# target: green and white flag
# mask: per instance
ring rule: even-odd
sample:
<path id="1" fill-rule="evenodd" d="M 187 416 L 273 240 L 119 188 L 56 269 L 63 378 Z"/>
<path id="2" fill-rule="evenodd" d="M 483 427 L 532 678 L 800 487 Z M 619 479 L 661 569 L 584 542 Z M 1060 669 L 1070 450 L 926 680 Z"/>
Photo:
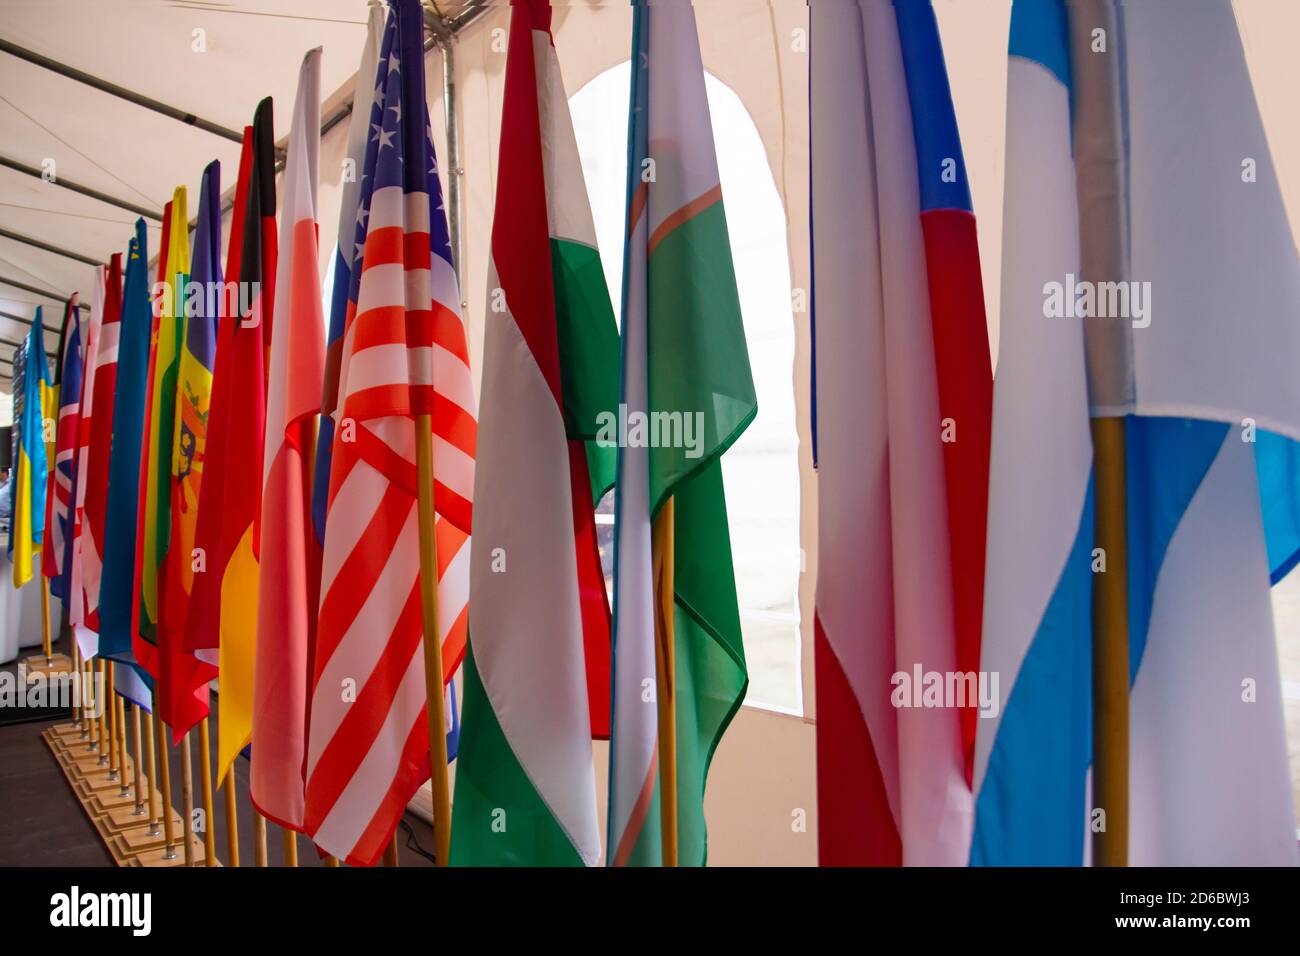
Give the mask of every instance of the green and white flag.
<path id="1" fill-rule="evenodd" d="M 596 542 L 593 505 L 613 483 L 616 449 L 594 442 L 601 413 L 612 414 L 617 401 L 618 332 L 602 269 L 571 119 L 549 30 L 551 9 L 545 0 L 513 6 L 506 75 L 478 434 L 468 651 L 464 666 L 464 700 L 454 799 L 451 863 L 461 865 L 596 865 L 602 857 L 591 738 L 609 736 L 610 615 Z"/>
<path id="2" fill-rule="evenodd" d="M 703 865 L 707 856 L 703 797 L 708 767 L 717 744 L 744 697 L 748 681 L 740 628 L 720 460 L 757 412 L 736 287 L 693 8 L 689 0 L 635 2 L 622 338 L 623 379 L 619 420 L 614 661 L 608 859 L 613 866 L 662 864 L 662 777 L 674 773 L 677 864 Z M 674 740 L 660 739 L 658 702 L 672 700 Z M 670 543 L 656 563 L 651 538 Z M 656 656 L 675 665 L 657 676 Z M 655 647 L 657 634 L 671 636 L 671 646 Z M 675 750 L 675 768 L 664 757 Z"/>

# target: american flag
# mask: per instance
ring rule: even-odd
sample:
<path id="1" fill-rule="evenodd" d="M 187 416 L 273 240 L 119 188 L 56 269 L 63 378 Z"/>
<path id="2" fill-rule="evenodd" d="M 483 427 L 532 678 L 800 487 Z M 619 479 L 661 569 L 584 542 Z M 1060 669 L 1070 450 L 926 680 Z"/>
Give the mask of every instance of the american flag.
<path id="1" fill-rule="evenodd" d="M 422 17 L 418 0 L 394 0 L 385 26 L 362 176 L 351 282 L 333 413 L 334 431 L 307 756 L 306 831 L 321 848 L 355 865 L 372 865 L 382 854 L 410 797 L 430 774 L 419 582 L 415 432 L 417 415 L 432 415 L 439 582 L 439 627 L 447 680 L 464 654 L 468 599 L 469 538 L 477 417 L 468 350 L 425 100 Z"/>

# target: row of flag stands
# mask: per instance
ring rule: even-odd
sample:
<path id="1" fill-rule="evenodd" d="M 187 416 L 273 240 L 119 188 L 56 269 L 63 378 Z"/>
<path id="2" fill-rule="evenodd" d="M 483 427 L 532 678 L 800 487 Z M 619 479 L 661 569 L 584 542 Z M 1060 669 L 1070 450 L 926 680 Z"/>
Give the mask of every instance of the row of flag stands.
<path id="1" fill-rule="evenodd" d="M 24 362 L 12 553 L 29 576 L 36 552 L 75 629 L 77 667 L 103 674 L 110 689 L 68 729 L 109 820 L 157 861 L 217 862 L 210 827 L 193 839 L 190 734 L 199 729 L 203 819 L 212 820 L 207 685 L 220 681 L 216 781 L 225 787 L 229 863 L 238 864 L 233 763 L 250 745 L 255 863 L 267 862 L 265 819 L 282 828 L 289 863 L 303 833 L 332 865 L 395 861 L 394 829 L 416 788 L 431 779 L 439 864 L 703 865 L 708 849 L 702 798 L 711 757 L 748 687 L 719 461 L 756 414 L 692 7 L 687 0 L 635 4 L 621 337 L 605 284 L 545 0 L 512 4 L 479 415 L 424 92 L 423 23 L 418 0 L 372 8 L 347 145 L 358 176 L 345 184 L 328 322 L 318 276 L 319 49 L 302 61 L 277 228 L 271 101 L 261 102 L 245 135 L 224 272 L 219 261 L 220 166 L 205 170 L 191 249 L 184 188 L 169 203 L 153 284 L 143 221 L 126 254 L 98 271 L 87 322 L 68 309 L 53 377 L 46 371 L 38 316 Z M 819 0 L 811 6 L 811 155 L 815 290 L 814 426 L 820 509 L 815 638 L 820 858 L 826 864 L 1296 863 L 1269 589 L 1300 556 L 1300 389 L 1293 377 L 1300 276 L 1229 2 L 1016 0 L 1011 21 L 1000 370 L 994 387 L 973 213 L 935 16 L 928 0 Z M 663 412 L 703 414 L 703 454 L 638 440 L 635 422 Z M 616 488 L 615 590 L 610 612 L 594 538 L 594 505 Z M 610 739 L 609 816 L 602 834 L 591 741 Z M 1105 284 L 1128 311 L 1103 318 L 1075 282 Z M 181 747 L 183 818 L 173 812 L 167 747 Z M 612 448 L 596 436 L 615 407 L 629 429 Z M 133 716 L 135 793 L 128 784 L 126 700 Z M 934 673 L 964 698 L 930 701 Z M 235 300 L 186 292 L 218 289 L 238 278 Z M 43 431 L 58 385 L 58 438 Z M 1053 312 L 1052 289 L 1069 286 L 1069 307 Z M 458 756 L 453 817 L 447 764 Z M 449 685 L 461 671 L 463 716 Z M 918 682 L 900 700 L 897 674 Z"/>
<path id="2" fill-rule="evenodd" d="M 811 145 L 815 318 L 815 426 L 820 512 L 815 653 L 820 861 L 827 864 L 1080 865 L 1296 865 L 1297 843 L 1269 589 L 1298 561 L 1300 395 L 1293 369 L 1300 350 L 1300 273 L 1230 1 L 1015 0 L 1011 17 L 998 375 L 992 387 L 974 222 L 935 18 L 927 0 L 846 0 L 811 4 Z M 936 685 L 899 696 L 896 675 L 921 677 L 937 671 Z M 941 699 L 957 674 L 965 700 Z"/>
<path id="3" fill-rule="evenodd" d="M 220 261 L 221 165 L 204 170 L 192 237 L 185 187 L 167 205 L 154 276 L 143 220 L 126 253 L 97 270 L 88 320 L 68 308 L 52 393 L 41 347 L 29 347 L 20 428 L 20 473 L 15 554 L 36 555 L 69 614 L 77 672 L 102 681 L 52 739 L 114 852 L 147 864 L 214 864 L 214 785 L 224 787 L 227 864 L 239 865 L 234 760 L 249 753 L 255 864 L 267 864 L 266 820 L 284 830 L 284 859 L 292 866 L 303 833 L 330 865 L 396 863 L 395 829 L 415 790 L 431 779 L 439 864 L 703 865 L 707 854 L 702 797 L 710 758 L 747 689 L 719 459 L 756 413 L 691 4 L 636 4 L 622 341 L 606 286 L 545 0 L 513 4 L 490 285 L 481 424 L 424 91 L 424 25 L 419 0 L 390 0 L 388 12 L 372 4 L 347 143 L 356 176 L 345 181 L 328 321 L 322 310 L 317 221 L 321 50 L 304 57 L 291 123 L 278 228 L 271 100 L 261 102 L 244 137 L 224 270 Z M 635 414 L 703 412 L 705 452 L 596 441 L 603 416 L 622 404 Z M 619 505 L 618 571 L 612 615 L 596 542 L 594 506 L 615 486 Z M 605 835 L 599 826 L 592 740 L 611 739 L 611 817 Z M 61 395 L 58 437 L 47 449 L 39 425 L 54 393 Z M 209 685 L 219 689 L 216 775 L 209 764 Z M 174 812 L 168 748 L 180 746 L 180 815 Z M 198 728 L 200 787 L 196 808 L 191 735 Z M 459 755 L 454 819 L 447 767 Z M 451 679 L 463 673 L 463 726 Z"/>

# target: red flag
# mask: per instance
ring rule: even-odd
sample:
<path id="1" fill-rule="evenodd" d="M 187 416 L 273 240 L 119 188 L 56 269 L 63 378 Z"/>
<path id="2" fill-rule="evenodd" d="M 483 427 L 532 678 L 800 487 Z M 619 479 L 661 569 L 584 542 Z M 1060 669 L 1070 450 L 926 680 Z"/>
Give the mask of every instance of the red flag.
<path id="1" fill-rule="evenodd" d="M 324 321 L 318 265 L 317 202 L 320 137 L 320 48 L 308 52 L 302 64 L 289 141 L 282 214 L 281 251 L 285 268 L 279 271 L 274 292 L 275 311 L 281 317 L 273 329 L 269 359 L 262 493 L 253 735 L 255 739 L 250 775 L 251 796 L 263 815 L 285 827 L 303 829 L 307 691 L 319 598 L 320 552 L 311 519 L 311 468 L 324 372 Z"/>
<path id="2" fill-rule="evenodd" d="M 123 266 L 121 253 L 112 256 L 106 279 L 104 309 L 95 356 L 87 361 L 94 366 L 93 381 L 89 376 L 90 398 L 87 407 L 88 435 L 84 483 L 85 491 L 81 545 L 81 582 L 84 606 L 84 626 L 97 632 L 99 628 L 99 589 L 102 572 L 107 513 L 107 500 L 115 398 L 119 335 L 121 324 Z"/>

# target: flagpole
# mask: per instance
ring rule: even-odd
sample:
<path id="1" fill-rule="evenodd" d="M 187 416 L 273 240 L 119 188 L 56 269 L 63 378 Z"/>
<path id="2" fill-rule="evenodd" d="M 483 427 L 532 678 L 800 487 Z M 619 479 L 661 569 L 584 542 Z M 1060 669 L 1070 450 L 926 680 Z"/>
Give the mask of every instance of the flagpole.
<path id="1" fill-rule="evenodd" d="M 423 413 L 416 418 L 417 493 L 423 635 L 432 797 L 433 801 L 435 862 L 437 866 L 447 866 L 449 857 L 451 812 L 444 707 L 444 678 L 438 626 L 437 549 L 435 530 L 434 487 L 432 448 L 432 416 Z"/>
<path id="2" fill-rule="evenodd" d="M 47 667 L 52 663 L 52 642 L 49 621 L 49 582 L 42 573 L 38 572 L 40 578 L 41 594 L 42 627 L 43 645 Z"/>
<path id="3" fill-rule="evenodd" d="M 168 748 L 166 736 L 167 728 L 159 716 L 157 695 L 155 691 L 153 719 L 154 734 L 157 744 L 162 803 L 162 818 L 165 837 L 165 851 L 162 858 L 168 861 L 176 859 L 175 846 Z"/>
<path id="4" fill-rule="evenodd" d="M 383 858 L 385 867 L 395 867 L 399 866 L 398 857 L 398 849 L 396 839 L 396 834 L 385 849 Z"/>
<path id="5" fill-rule="evenodd" d="M 181 778 L 183 855 L 186 867 L 193 867 L 195 863 L 192 841 L 193 813 L 193 793 L 191 739 L 191 734 L 188 730 L 183 736 L 181 742 Z"/>
<path id="6" fill-rule="evenodd" d="M 676 867 L 678 863 L 677 769 L 674 602 L 674 500 L 669 498 L 654 521 L 652 533 L 652 562 L 655 585 L 655 622 L 658 729 L 662 863 L 666 867 Z"/>
<path id="7" fill-rule="evenodd" d="M 257 867 L 268 867 L 266 828 L 266 820 L 254 806 L 253 811 L 254 864 Z M 234 772 L 232 767 L 230 773 Z"/>
<path id="8" fill-rule="evenodd" d="M 1092 604 L 1093 616 L 1093 806 L 1104 812 L 1100 830 L 1094 822 L 1092 863 L 1096 866 L 1126 866 L 1128 857 L 1129 804 L 1129 667 L 1127 510 L 1124 418 L 1092 418 L 1096 490 L 1096 542 L 1105 560 L 1104 571 L 1094 575 Z"/>
<path id="9" fill-rule="evenodd" d="M 234 784 L 234 772 L 232 767 L 227 774 L 224 785 L 226 819 L 228 867 L 239 867 L 238 817 Z"/>
<path id="10" fill-rule="evenodd" d="M 298 857 L 297 836 L 296 832 L 288 828 L 282 828 L 283 838 L 283 846 L 285 865 L 289 867 L 298 867 Z"/>
<path id="11" fill-rule="evenodd" d="M 108 752 L 109 748 L 107 718 L 105 712 L 107 691 L 107 664 L 101 660 L 98 665 L 97 672 L 99 685 L 97 689 L 97 708 L 98 713 L 97 724 L 99 758 L 96 764 L 101 766 L 109 763 Z"/>
<path id="12" fill-rule="evenodd" d="M 215 845 L 213 786 L 210 759 L 210 738 L 208 717 L 204 717 L 199 725 L 201 795 L 204 820 L 204 843 L 205 865 L 214 868 L 217 864 Z"/>
<path id="13" fill-rule="evenodd" d="M 135 757 L 134 767 L 135 785 L 135 809 L 132 815 L 139 816 L 145 815 L 144 800 L 144 792 L 142 786 L 142 766 L 145 762 L 141 744 L 142 736 L 140 710 L 139 704 L 132 700 L 133 730 Z"/>
<path id="14" fill-rule="evenodd" d="M 80 729 L 82 712 L 80 687 L 78 687 L 78 693 L 74 694 L 73 705 L 73 725 Z M 77 684 L 80 685 L 80 675 L 81 671 L 79 647 L 75 639 L 71 642 L 72 658 L 72 667 L 78 678 Z"/>
<path id="15" fill-rule="evenodd" d="M 109 772 L 108 777 L 110 781 L 118 779 L 119 775 L 118 754 L 117 746 L 118 736 L 117 715 L 113 692 L 114 676 L 114 665 L 112 661 L 108 661 L 105 665 L 105 683 L 104 692 L 105 704 L 108 709 L 108 725 L 109 731 L 108 744 Z"/>
<path id="16" fill-rule="evenodd" d="M 93 672 L 91 664 L 78 654 L 77 666 L 82 684 L 81 691 L 78 695 L 81 704 L 80 735 L 83 739 L 89 738 L 91 733 L 91 715 L 93 703 Z"/>
<path id="17" fill-rule="evenodd" d="M 117 718 L 118 732 L 117 743 L 118 761 L 121 777 L 121 787 L 119 795 L 124 798 L 131 796 L 131 787 L 126 774 L 127 744 L 127 735 L 125 699 L 112 692 L 109 697 L 114 703 L 115 713 Z"/>
<path id="18" fill-rule="evenodd" d="M 149 787 L 149 803 L 150 825 L 148 832 L 149 836 L 157 836 L 160 830 L 160 816 L 157 808 L 159 796 L 157 781 L 155 727 L 155 719 L 153 713 L 144 721 L 147 737 L 147 779 Z"/>

